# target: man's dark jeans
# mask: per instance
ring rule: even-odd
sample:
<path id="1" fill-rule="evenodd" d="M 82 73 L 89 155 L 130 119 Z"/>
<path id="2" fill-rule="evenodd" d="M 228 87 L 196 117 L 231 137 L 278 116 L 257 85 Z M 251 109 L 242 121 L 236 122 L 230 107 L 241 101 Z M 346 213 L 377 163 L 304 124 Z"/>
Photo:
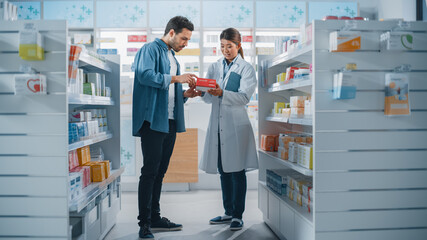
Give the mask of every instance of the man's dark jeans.
<path id="1" fill-rule="evenodd" d="M 138 200 L 139 214 L 138 218 L 140 227 L 146 224 L 151 225 L 151 223 L 160 220 L 160 198 L 163 178 L 168 168 L 169 163 L 173 150 L 176 138 L 176 124 L 174 120 L 169 120 L 169 133 L 164 133 L 152 130 L 149 122 L 145 121 L 140 131 L 141 139 L 141 145 L 143 157 L 143 165 L 139 182 L 138 195 Z"/>

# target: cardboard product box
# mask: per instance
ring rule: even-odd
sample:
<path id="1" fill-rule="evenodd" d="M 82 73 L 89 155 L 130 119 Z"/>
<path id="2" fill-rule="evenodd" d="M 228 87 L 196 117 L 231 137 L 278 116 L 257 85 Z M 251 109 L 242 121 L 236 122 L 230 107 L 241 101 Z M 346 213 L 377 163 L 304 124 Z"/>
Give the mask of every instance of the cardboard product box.
<path id="1" fill-rule="evenodd" d="M 280 147 L 284 147 L 285 149 L 289 149 L 289 143 L 291 142 L 295 142 L 295 137 L 294 137 L 290 135 L 282 135 L 284 136 L 279 136 L 279 145 Z"/>
<path id="2" fill-rule="evenodd" d="M 291 96 L 290 99 L 290 107 L 293 108 L 304 108 L 305 104 L 304 100 L 308 100 L 308 97 L 306 96 Z"/>
<path id="3" fill-rule="evenodd" d="M 77 111 L 73 112 L 70 112 L 69 115 L 69 122 L 84 122 L 85 120 L 85 113 L 82 111 Z"/>
<path id="4" fill-rule="evenodd" d="M 261 135 L 261 149 L 265 151 L 275 152 L 276 140 L 276 135 Z"/>
<path id="5" fill-rule="evenodd" d="M 68 152 L 69 169 L 69 171 L 70 171 L 75 168 L 79 166 L 79 162 L 78 155 L 76 150 L 73 150 Z"/>
<path id="6" fill-rule="evenodd" d="M 287 149 L 283 147 L 278 147 L 279 157 L 284 160 L 287 160 L 288 158 L 288 149 Z"/>
<path id="7" fill-rule="evenodd" d="M 20 31 L 19 34 L 19 55 L 22 59 L 32 61 L 37 61 L 44 60 L 44 47 L 43 36 L 37 31 Z"/>
<path id="8" fill-rule="evenodd" d="M 313 170 L 313 150 L 312 145 L 299 145 L 298 148 L 298 157 L 297 164 L 305 168 Z"/>
<path id="9" fill-rule="evenodd" d="M 291 108 L 291 117 L 298 118 L 304 118 L 305 114 L 304 116 L 304 108 Z"/>
<path id="10" fill-rule="evenodd" d="M 333 99 L 352 99 L 356 98 L 357 86 L 357 79 L 352 72 L 340 72 L 335 74 L 334 73 L 333 92 Z"/>
<path id="11" fill-rule="evenodd" d="M 381 51 L 409 51 L 413 50 L 418 51 L 427 51 L 427 33 L 401 32 L 392 32 L 388 32 L 381 34 L 380 40 L 381 42 Z"/>
<path id="12" fill-rule="evenodd" d="M 91 158 L 90 157 L 90 150 L 89 146 L 87 146 L 77 149 L 78 156 L 79 160 L 79 164 L 81 165 L 85 165 L 86 163 L 90 162 Z"/>
<path id="13" fill-rule="evenodd" d="M 292 78 L 293 80 L 295 71 L 296 70 L 300 69 L 296 67 L 288 67 L 286 70 L 286 76 L 285 83 L 289 83 Z"/>
<path id="14" fill-rule="evenodd" d="M 304 103 L 304 115 L 307 116 L 312 116 L 311 100 L 305 100 Z"/>
<path id="15" fill-rule="evenodd" d="M 286 73 L 281 73 L 277 75 L 276 76 L 276 82 L 285 82 L 286 78 Z"/>
<path id="16" fill-rule="evenodd" d="M 290 118 L 291 113 L 291 109 L 289 108 L 282 108 L 281 111 L 281 117 L 286 118 Z"/>
<path id="17" fill-rule="evenodd" d="M 76 179 L 78 174 L 74 173 L 70 173 L 69 176 L 69 200 L 72 201 L 76 199 L 75 191 L 76 185 Z"/>
<path id="18" fill-rule="evenodd" d="M 274 112 L 275 114 L 279 114 L 280 113 L 280 109 L 286 108 L 285 107 L 285 103 L 283 102 L 274 102 Z"/>
<path id="19" fill-rule="evenodd" d="M 309 195 L 310 189 L 311 191 L 313 187 L 312 183 L 307 183 L 302 185 L 303 195 L 305 197 L 308 199 L 309 199 Z"/>
<path id="20" fill-rule="evenodd" d="M 46 76 L 42 74 L 18 74 L 14 76 L 15 84 L 15 95 L 24 95 L 47 94 L 47 85 Z"/>
<path id="21" fill-rule="evenodd" d="M 102 79 L 101 74 L 97 73 L 87 73 L 87 82 L 89 83 L 93 83 L 95 88 L 95 96 L 101 96 L 102 83 L 101 85 Z"/>
<path id="22" fill-rule="evenodd" d="M 109 160 L 105 160 L 103 161 L 98 161 L 103 164 L 104 164 L 105 168 L 105 176 L 107 179 L 110 175 L 110 169 L 111 169 L 110 165 L 110 161 Z"/>
<path id="23" fill-rule="evenodd" d="M 106 179 L 105 174 L 106 170 L 105 169 L 105 164 L 96 162 L 90 162 L 85 165 L 90 166 L 91 170 L 91 174 L 92 182 L 101 182 L 105 180 Z"/>
<path id="24" fill-rule="evenodd" d="M 205 92 L 210 89 L 215 89 L 216 87 L 216 81 L 217 80 L 213 79 L 197 78 L 196 86 L 196 90 Z"/>
<path id="25" fill-rule="evenodd" d="M 312 180 L 313 179 L 304 177 L 299 179 L 298 179 L 292 183 L 296 185 L 294 185 L 294 190 L 299 191 L 297 192 L 303 195 L 304 193 L 304 185 L 308 185 L 312 184 Z"/>
<path id="26" fill-rule="evenodd" d="M 313 144 L 313 137 L 306 137 L 306 143 L 309 144 Z"/>
<path id="27" fill-rule="evenodd" d="M 304 205 L 302 203 L 303 200 L 301 199 L 303 198 L 302 194 L 301 194 L 297 192 L 296 197 L 296 203 L 300 206 Z"/>
<path id="28" fill-rule="evenodd" d="M 96 96 L 95 84 L 93 83 L 84 83 L 83 86 L 83 94 L 88 95 Z"/>
<path id="29" fill-rule="evenodd" d="M 349 31 L 335 31 L 330 33 L 330 52 L 351 52 L 359 50 L 363 50 L 378 51 L 380 48 L 380 33 L 376 32 L 371 32 Z"/>
<path id="30" fill-rule="evenodd" d="M 294 193 L 293 189 L 288 186 L 287 185 L 287 190 L 286 194 L 289 199 L 293 201 L 296 197 L 295 195 L 294 197 Z"/>
<path id="31" fill-rule="evenodd" d="M 294 142 L 289 142 L 288 157 L 288 161 L 295 163 L 297 162 L 297 153 L 298 155 L 297 146 L 298 144 Z"/>
<path id="32" fill-rule="evenodd" d="M 410 115 L 411 109 L 410 110 L 409 93 L 409 73 L 385 73 L 385 100 L 384 113 L 386 116 L 401 115 Z"/>
<path id="33" fill-rule="evenodd" d="M 294 141 L 297 143 L 306 143 L 306 137 L 302 136 L 295 136 Z"/>
<path id="34" fill-rule="evenodd" d="M 91 171 L 90 166 L 80 166 L 71 170 L 70 172 L 80 172 L 82 175 L 82 189 L 83 189 L 88 186 L 91 182 Z"/>

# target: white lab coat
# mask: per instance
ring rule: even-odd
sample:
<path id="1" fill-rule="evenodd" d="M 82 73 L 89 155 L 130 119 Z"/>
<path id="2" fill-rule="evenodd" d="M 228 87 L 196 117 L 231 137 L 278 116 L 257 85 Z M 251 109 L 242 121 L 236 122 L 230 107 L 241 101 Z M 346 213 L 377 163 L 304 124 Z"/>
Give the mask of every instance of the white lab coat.
<path id="1" fill-rule="evenodd" d="M 254 92 L 257 84 L 256 75 L 254 68 L 238 55 L 236 60 L 231 67 L 223 80 L 223 58 L 210 65 L 206 78 L 215 79 L 223 91 L 222 98 L 206 93 L 202 99 L 207 103 L 211 103 L 212 107 L 202 159 L 200 165 L 200 169 L 212 174 L 217 173 L 218 159 L 218 128 L 220 133 L 221 153 L 222 164 L 224 172 L 237 172 L 244 169 L 249 170 L 258 169 L 258 160 L 254 136 L 251 124 L 245 106 L 249 103 L 250 99 Z M 229 91 L 224 89 L 232 72 L 241 75 L 240 84 L 237 92 Z"/>

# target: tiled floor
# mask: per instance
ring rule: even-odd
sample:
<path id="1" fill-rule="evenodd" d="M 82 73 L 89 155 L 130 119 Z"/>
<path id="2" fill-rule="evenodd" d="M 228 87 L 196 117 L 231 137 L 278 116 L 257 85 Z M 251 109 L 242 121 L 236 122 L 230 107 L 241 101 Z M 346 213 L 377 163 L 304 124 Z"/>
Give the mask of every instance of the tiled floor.
<path id="1" fill-rule="evenodd" d="M 183 239 L 198 240 L 237 240 L 268 239 L 275 240 L 277 238 L 262 220 L 262 215 L 257 206 L 258 202 L 257 191 L 253 190 L 248 191 L 246 201 L 246 209 L 243 218 L 245 224 L 243 230 L 233 232 L 228 229 L 228 225 L 209 225 L 208 222 L 210 218 L 223 214 L 221 192 L 213 190 L 211 191 L 169 192 L 162 193 L 161 204 L 162 216 L 169 218 L 173 222 L 180 223 L 184 226 L 182 231 L 154 233 L 156 240 L 179 240 Z M 133 240 L 138 239 L 137 212 L 138 212 L 137 201 L 137 193 L 131 193 L 127 192 L 122 194 L 122 209 L 118 217 L 116 224 L 105 239 L 109 240 L 113 239 L 128 240 Z"/>

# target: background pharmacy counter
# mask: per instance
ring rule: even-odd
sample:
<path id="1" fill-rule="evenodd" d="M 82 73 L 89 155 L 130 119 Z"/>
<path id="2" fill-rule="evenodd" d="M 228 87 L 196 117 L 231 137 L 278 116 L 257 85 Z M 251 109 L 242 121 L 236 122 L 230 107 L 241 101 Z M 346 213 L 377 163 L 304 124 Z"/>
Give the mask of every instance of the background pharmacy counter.
<path id="1" fill-rule="evenodd" d="M 358 22 L 355 29 L 349 30 L 355 34 L 361 34 L 362 44 L 366 36 L 378 36 L 375 49 L 351 52 L 330 52 L 330 33 L 342 29 L 345 25 L 345 21 L 313 21 L 311 44 L 305 41 L 292 52 L 284 53 L 272 59 L 261 59 L 259 78 L 259 135 L 275 135 L 289 131 L 313 135 L 313 173 L 308 172 L 291 162 L 282 160 L 277 153 L 260 150 L 259 191 L 259 207 L 263 213 L 265 221 L 280 238 L 290 240 L 297 239 L 400 239 L 404 238 L 421 239 L 425 237 L 427 206 L 425 201 L 427 176 L 425 156 L 427 152 L 426 113 L 427 87 L 425 79 L 427 75 L 427 52 L 422 50 L 406 51 L 380 50 L 380 35 L 398 27 L 398 21 L 382 22 Z M 411 116 L 388 117 L 384 115 L 386 74 L 405 64 L 411 65 L 411 71 L 407 72 L 409 79 L 409 102 L 411 110 Z M 302 175 L 313 176 L 313 213 L 308 213 L 296 202 L 290 200 L 288 190 L 284 196 L 283 187 L 288 181 L 289 174 L 281 174 L 283 169 L 291 169 Z M 303 121 L 296 123 L 287 119 L 270 115 L 275 102 L 288 102 L 291 96 L 306 96 L 308 93 L 312 98 L 312 123 L 308 124 Z M 346 67 L 346 63 L 354 63 L 358 69 L 348 73 L 357 80 L 355 98 L 342 100 L 333 99 L 333 74 Z M 286 71 L 288 67 L 306 66 L 312 63 L 311 85 L 296 81 L 292 83 L 275 85 L 277 75 Z M 405 32 L 427 33 L 427 24 L 423 22 L 410 22 Z"/>

